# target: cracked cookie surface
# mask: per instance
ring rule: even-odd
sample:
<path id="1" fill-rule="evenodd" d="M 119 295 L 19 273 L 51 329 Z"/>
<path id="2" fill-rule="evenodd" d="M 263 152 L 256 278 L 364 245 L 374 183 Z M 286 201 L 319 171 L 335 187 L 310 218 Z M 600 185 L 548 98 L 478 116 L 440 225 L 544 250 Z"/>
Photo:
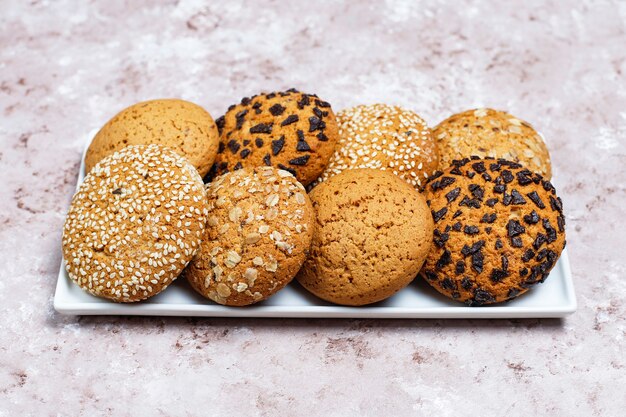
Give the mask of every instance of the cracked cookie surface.
<path id="1" fill-rule="evenodd" d="M 438 291 L 452 299 L 472 305 L 490 304 L 505 301 L 523 294 L 536 284 L 544 281 L 558 259 L 565 245 L 565 223 L 561 201 L 551 183 L 517 163 L 499 159 L 473 157 L 453 162 L 453 166 L 434 177 L 426 187 L 426 195 L 435 222 L 434 243 L 421 273 L 425 280 Z"/>
<path id="2" fill-rule="evenodd" d="M 305 288 L 320 298 L 334 303 L 348 305 L 363 305 L 380 301 L 392 295 L 410 283 L 418 273 L 431 246 L 433 235 L 433 221 L 424 197 L 409 184 L 388 171 L 369 169 L 356 169 L 345 171 L 316 186 L 310 194 L 316 213 L 316 222 L 310 254 L 296 278 Z"/>

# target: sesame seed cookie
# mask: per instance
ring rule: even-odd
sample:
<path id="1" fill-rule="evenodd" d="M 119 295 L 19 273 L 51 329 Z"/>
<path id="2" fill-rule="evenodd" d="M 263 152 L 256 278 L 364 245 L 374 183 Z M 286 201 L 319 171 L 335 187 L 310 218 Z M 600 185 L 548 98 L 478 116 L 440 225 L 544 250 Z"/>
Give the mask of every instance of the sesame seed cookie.
<path id="1" fill-rule="evenodd" d="M 243 306 L 262 301 L 287 285 L 297 273 L 309 252 L 314 224 L 314 211 L 304 188 L 291 173 L 271 167 L 242 168 L 242 169 L 222 175 L 207 185 L 207 189 L 210 211 L 204 240 L 201 249 L 185 271 L 185 275 L 193 288 L 202 295 L 220 304 L 232 306 Z"/>
<path id="2" fill-rule="evenodd" d="M 316 186 L 310 194 L 317 220 L 310 254 L 296 278 L 310 292 L 323 299 L 338 304 L 358 306 L 377 302 L 389 297 L 410 283 L 418 273 L 429 251 L 433 237 L 433 220 L 424 197 L 410 185 L 389 171 L 370 169 L 356 169 L 345 171 Z"/>
<path id="3" fill-rule="evenodd" d="M 74 196 L 64 225 L 62 243 L 68 276 L 85 290 L 96 296 L 110 299 L 117 302 L 133 302 L 145 299 L 161 292 L 176 278 L 199 249 L 208 213 L 208 205 L 201 177 L 192 165 L 172 150 L 156 145 L 138 145 L 127 147 L 104 158 L 88 174 Z"/>
<path id="4" fill-rule="evenodd" d="M 215 164 L 212 170 L 212 176 L 218 175 L 244 167 L 265 166 L 273 166 L 291 172 L 302 184 L 307 185 L 317 178 L 325 169 L 334 150 L 338 137 L 337 126 L 334 114 L 329 103 L 321 100 L 315 95 L 306 94 L 291 89 L 284 92 L 278 92 L 257 95 L 250 98 L 244 98 L 241 103 L 230 107 L 225 115 L 217 120 L 220 133 L 220 145 Z"/>
<path id="5" fill-rule="evenodd" d="M 545 142 L 529 123 L 517 118 L 506 112 L 485 108 L 480 108 L 456 114 L 443 121 L 433 129 L 433 135 L 438 144 L 440 156 L 440 169 L 444 169 L 450 166 L 453 160 L 459 160 L 473 155 L 483 157 L 501 158 L 522 164 L 532 171 L 540 174 L 547 179 L 551 179 L 551 169 L 550 156 Z"/>
<path id="6" fill-rule="evenodd" d="M 157 144 L 169 147 L 188 159 L 191 164 L 196 167 L 201 176 L 206 175 L 213 163 L 218 150 L 219 138 L 217 127 L 210 114 L 198 105 L 179 99 L 160 99 L 135 104 L 123 110 L 106 123 L 94 137 L 85 155 L 85 169 L 87 173 L 104 157 L 129 145 Z"/>
<path id="7" fill-rule="evenodd" d="M 421 274 L 437 291 L 455 300 L 472 305 L 480 305 L 506 301 L 526 292 L 535 284 L 544 281 L 558 259 L 565 245 L 565 222 L 562 209 L 562 203 L 551 183 L 517 163 L 499 159 L 473 157 L 457 161 L 440 175 L 432 179 L 426 187 L 427 198 L 435 221 L 434 244 L 423 268 Z"/>
<path id="8" fill-rule="evenodd" d="M 347 169 L 366 168 L 389 170 L 405 180 L 415 187 L 421 187 L 438 168 L 438 151 L 430 129 L 422 118 L 413 112 L 399 107 L 382 104 L 362 105 L 337 112 L 337 119 L 339 130 L 339 142 L 328 166 L 317 182 L 321 182 Z"/>

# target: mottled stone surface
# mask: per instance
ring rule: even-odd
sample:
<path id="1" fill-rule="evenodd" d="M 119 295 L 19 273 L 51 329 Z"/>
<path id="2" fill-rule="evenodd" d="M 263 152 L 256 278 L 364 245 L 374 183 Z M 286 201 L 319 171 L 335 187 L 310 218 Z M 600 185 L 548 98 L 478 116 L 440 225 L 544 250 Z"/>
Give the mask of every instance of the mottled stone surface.
<path id="1" fill-rule="evenodd" d="M 0 121 L 0 416 L 31 415 L 304 415 L 484 415 L 623 416 L 626 378 L 624 216 L 626 168 L 626 2 L 595 2 L 379 2 L 376 6 L 354 2 L 229 2 L 208 6 L 193 1 L 141 2 L 6 1 L 0 14 Z M 385 102 L 414 108 L 432 124 L 457 111 L 481 104 L 504 109 L 535 124 L 547 137 L 567 215 L 569 248 L 580 311 L 564 320 L 465 321 L 461 320 L 270 320 L 82 317 L 61 316 L 52 310 L 52 300 L 60 259 L 60 235 L 87 133 L 97 128 L 118 110 L 139 100 L 161 97 L 180 97 L 202 104 L 216 117 L 242 95 L 294 86 L 320 95 L 337 109 L 362 103 Z"/>

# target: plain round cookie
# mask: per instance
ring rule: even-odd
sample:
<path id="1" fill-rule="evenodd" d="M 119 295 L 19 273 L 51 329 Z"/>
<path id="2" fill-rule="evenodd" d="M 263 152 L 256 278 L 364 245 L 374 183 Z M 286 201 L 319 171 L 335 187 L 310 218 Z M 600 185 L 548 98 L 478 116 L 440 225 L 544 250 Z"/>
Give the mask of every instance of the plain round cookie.
<path id="1" fill-rule="evenodd" d="M 309 252 L 314 224 L 314 213 L 309 199 L 302 185 L 289 172 L 271 167 L 246 168 L 222 175 L 206 186 L 210 210 L 205 237 L 199 252 L 184 273 L 192 287 L 200 294 L 220 304 L 232 306 L 243 306 L 262 301 L 287 285 L 297 273 Z"/>
<path id="2" fill-rule="evenodd" d="M 361 105 L 338 112 L 337 119 L 339 130 L 339 143 L 326 169 L 316 182 L 321 182 L 347 169 L 366 168 L 389 170 L 415 187 L 422 187 L 429 176 L 433 175 L 438 168 L 438 156 L 437 145 L 427 124 L 420 116 L 413 112 L 400 107 L 382 104 Z"/>
<path id="3" fill-rule="evenodd" d="M 316 214 L 316 221 L 311 252 L 297 276 L 298 281 L 309 291 L 324 300 L 343 305 L 365 305 L 386 299 L 410 283 L 417 275 L 429 251 L 433 237 L 433 220 L 424 197 L 409 184 L 388 171 L 369 169 L 357 169 L 345 171 L 316 186 L 310 194 Z"/>
<path id="4" fill-rule="evenodd" d="M 160 99 L 138 103 L 123 110 L 116 115 L 103 126 L 93 139 L 85 155 L 85 169 L 87 173 L 104 157 L 129 145 L 139 145 L 158 144 L 171 148 L 181 155 L 188 159 L 191 164 L 196 167 L 201 176 L 205 176 L 214 162 L 218 150 L 219 138 L 217 127 L 210 114 L 201 107 L 190 102 L 178 99 Z"/>
<path id="5" fill-rule="evenodd" d="M 527 291 L 536 284 L 545 280 L 558 259 L 565 245 L 565 224 L 561 200 L 550 182 L 520 165 L 506 160 L 473 158 L 458 161 L 427 185 L 427 197 L 435 222 L 434 243 L 421 273 L 428 283 L 441 293 L 455 300 L 472 305 L 496 303 L 511 299 Z"/>
<path id="6" fill-rule="evenodd" d="M 208 205 L 202 181 L 195 168 L 172 150 L 156 145 L 139 145 L 128 147 L 104 158 L 87 175 L 74 196 L 64 225 L 62 243 L 68 276 L 81 287 L 92 294 L 119 302 L 139 301 L 159 293 L 175 279 L 199 249 L 208 213 Z"/>
<path id="7" fill-rule="evenodd" d="M 217 123 L 220 130 L 220 146 L 211 177 L 244 167 L 273 166 L 291 172 L 302 184 L 307 185 L 317 178 L 325 169 L 338 141 L 337 125 L 334 114 L 329 103 L 320 99 L 315 95 L 301 93 L 294 89 L 283 91 L 243 98 L 240 104 L 231 106 L 223 117 L 218 119 Z"/>
<path id="8" fill-rule="evenodd" d="M 549 152 L 544 141 L 529 123 L 504 112 L 487 108 L 480 108 L 456 114 L 443 121 L 433 129 L 433 135 L 438 144 L 440 159 L 440 169 L 444 169 L 450 166 L 453 160 L 459 160 L 472 156 L 500 158 L 519 163 L 549 179 L 551 178 L 551 165 Z"/>

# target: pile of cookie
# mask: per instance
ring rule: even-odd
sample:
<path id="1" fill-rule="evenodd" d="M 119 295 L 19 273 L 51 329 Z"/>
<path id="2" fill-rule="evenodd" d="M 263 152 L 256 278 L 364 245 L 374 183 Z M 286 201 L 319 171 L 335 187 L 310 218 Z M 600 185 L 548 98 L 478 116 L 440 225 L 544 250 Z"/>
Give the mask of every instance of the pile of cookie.
<path id="1" fill-rule="evenodd" d="M 329 103 L 314 95 L 292 90 L 246 97 L 215 121 L 208 112 L 193 103 L 175 99 L 154 100 L 127 107 L 105 124 L 93 139 L 84 157 L 86 176 L 72 200 L 63 231 L 63 253 L 69 278 L 91 294 L 118 302 L 139 302 L 160 293 L 177 278 L 186 279 L 200 295 L 222 305 L 245 306 L 267 299 L 295 279 L 304 288 L 323 300 L 343 305 L 361 306 L 389 298 L 416 279 L 423 279 L 446 297 L 474 306 L 502 302 L 517 297 L 547 278 L 566 244 L 562 203 L 550 181 L 550 157 L 543 139 L 528 123 L 500 110 L 476 109 L 453 115 L 432 129 L 415 112 L 386 104 L 362 105 L 335 113 Z"/>

